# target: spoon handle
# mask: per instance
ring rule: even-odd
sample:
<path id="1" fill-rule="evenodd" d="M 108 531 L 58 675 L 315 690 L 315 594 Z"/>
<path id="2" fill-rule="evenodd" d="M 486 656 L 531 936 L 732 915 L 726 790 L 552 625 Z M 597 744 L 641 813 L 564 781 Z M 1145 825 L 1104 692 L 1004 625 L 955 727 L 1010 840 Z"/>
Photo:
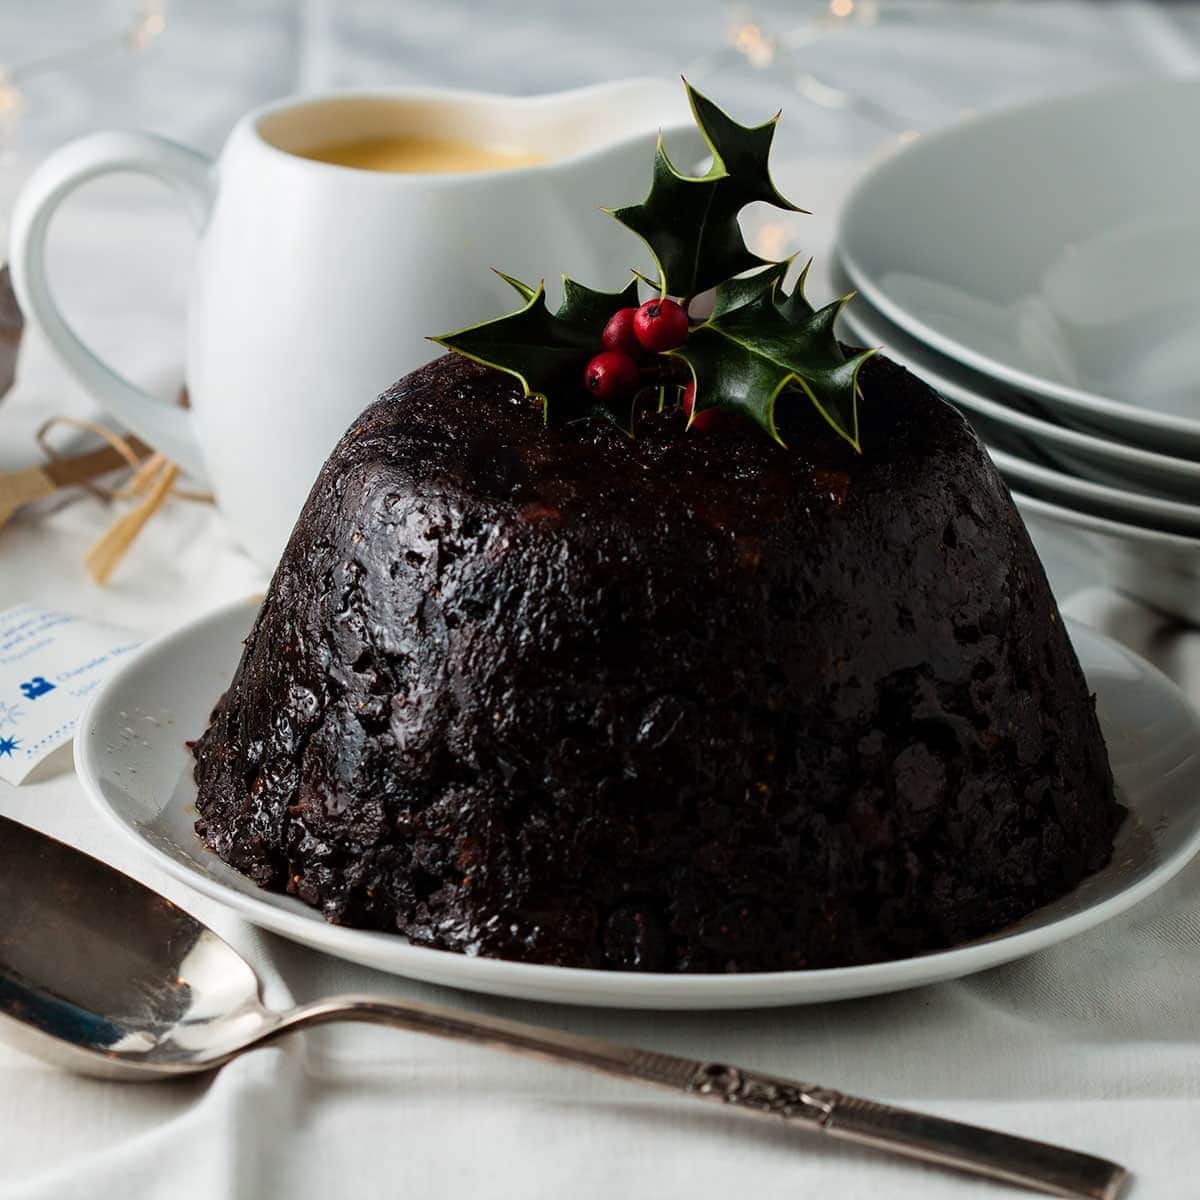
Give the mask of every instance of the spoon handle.
<path id="1" fill-rule="evenodd" d="M 1057 1196 L 1099 1200 L 1116 1200 L 1128 1173 L 1113 1162 L 1049 1144 L 851 1096 L 824 1087 L 773 1077 L 738 1067 L 647 1051 L 534 1025 L 411 1002 L 353 995 L 316 1002 L 284 1014 L 268 1036 L 273 1037 L 303 1027 L 343 1020 L 365 1021 L 493 1047 L 665 1088 L 689 1097 L 722 1103 L 739 1112 L 768 1117 L 897 1154 Z"/>

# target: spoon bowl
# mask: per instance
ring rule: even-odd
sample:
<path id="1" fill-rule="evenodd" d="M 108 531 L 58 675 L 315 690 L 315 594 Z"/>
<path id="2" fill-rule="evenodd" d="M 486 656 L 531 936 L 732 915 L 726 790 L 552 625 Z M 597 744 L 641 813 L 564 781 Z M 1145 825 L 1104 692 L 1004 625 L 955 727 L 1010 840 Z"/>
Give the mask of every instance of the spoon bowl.
<path id="1" fill-rule="evenodd" d="M 4 931 L 0 936 L 0 1019 L 5 1037 L 36 1056 L 76 1072 L 113 1079 L 137 1079 L 209 1069 L 227 1059 L 230 1051 L 269 1032 L 279 1020 L 261 1006 L 258 981 L 252 969 L 234 949 L 184 910 L 121 872 L 15 822 L 0 817 L 0 902 Z"/>

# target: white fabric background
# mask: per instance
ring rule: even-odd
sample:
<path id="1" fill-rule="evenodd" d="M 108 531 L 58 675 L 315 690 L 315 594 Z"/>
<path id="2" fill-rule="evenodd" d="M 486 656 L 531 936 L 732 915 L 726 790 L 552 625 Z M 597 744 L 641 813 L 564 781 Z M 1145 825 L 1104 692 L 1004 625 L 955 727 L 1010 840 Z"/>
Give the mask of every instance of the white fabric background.
<path id="1" fill-rule="evenodd" d="M 1014 1195 L 589 1076 L 388 1031 L 338 1026 L 253 1054 L 208 1080 L 139 1088 L 71 1079 L 0 1047 L 0 1199 L 128 1197 L 138 1200 L 317 1196 L 677 1197 L 742 1193 L 904 1198 Z M 890 997 L 812 1008 L 721 1014 L 628 1014 L 546 1007 L 449 993 L 348 966 L 258 932 L 135 860 L 93 817 L 65 760 L 19 790 L 0 784 L 0 810 L 115 862 L 207 919 L 256 962 L 270 1003 L 285 1004 L 340 990 L 378 990 L 454 1003 L 688 1054 L 721 1058 L 1066 1143 L 1124 1161 L 1138 1174 L 1134 1197 L 1195 1197 L 1200 1170 L 1200 863 L 1122 919 L 1026 961 L 962 981 Z M 618 0 L 584 6 L 505 3 L 179 2 L 162 43 L 142 58 L 114 57 L 32 85 L 20 152 L 0 173 L 0 221 L 16 186 L 40 153 L 90 127 L 145 125 L 212 149 L 241 110 L 285 91 L 351 82 L 432 82 L 531 92 L 627 74 L 675 72 L 722 46 L 732 10 L 714 3 L 651 6 Z M 930 123 L 960 111 L 1133 72 L 1194 70 L 1200 18 L 1190 7 L 1062 4 L 985 8 L 970 38 L 960 24 L 881 26 L 868 42 L 823 49 L 818 63 L 827 78 L 869 80 L 872 99 Z M 214 510 L 175 502 L 154 521 L 107 590 L 89 584 L 78 560 L 112 515 L 82 500 L 0 530 L 0 609 L 25 599 L 95 613 L 150 635 L 263 584 Z M 183 218 L 149 186 L 114 181 L 80 196 L 56 228 L 54 266 L 72 312 L 97 346 L 131 371 L 168 389 L 177 369 L 189 237 Z M 692 70 L 746 116 L 783 102 L 789 110 L 778 175 L 816 215 L 798 227 L 801 245 L 822 254 L 839 197 L 884 134 L 867 121 L 823 112 L 787 95 L 783 76 L 736 70 L 721 56 Z M 1066 609 L 1140 649 L 1200 700 L 1200 639 L 1095 585 L 1071 596 Z M 30 431 L 47 412 L 91 410 L 38 340 L 29 339 L 18 389 L 0 405 L 0 463 L 28 459 Z M 33 58 L 121 18 L 121 4 L 0 3 L 0 62 Z M 795 29 L 806 7 L 776 1 L 751 11 L 765 29 Z M 1091 581 L 1067 573 L 1050 542 L 1042 547 L 1062 597 Z"/>

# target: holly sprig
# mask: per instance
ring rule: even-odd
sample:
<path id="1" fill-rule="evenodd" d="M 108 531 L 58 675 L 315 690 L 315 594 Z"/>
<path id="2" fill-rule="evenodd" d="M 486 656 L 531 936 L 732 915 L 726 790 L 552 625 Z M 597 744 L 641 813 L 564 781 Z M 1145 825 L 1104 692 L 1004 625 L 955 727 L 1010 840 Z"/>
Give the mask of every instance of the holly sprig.
<path id="1" fill-rule="evenodd" d="M 713 158 L 704 175 L 688 177 L 672 163 L 659 136 L 649 193 L 640 204 L 607 211 L 640 238 L 655 263 L 654 273 L 636 271 L 622 292 L 599 292 L 564 276 L 562 302 L 551 312 L 541 283 L 536 288 L 497 271 L 521 296 L 522 307 L 502 317 L 431 339 L 448 349 L 513 375 L 527 394 L 541 397 L 546 418 L 561 407 L 567 417 L 597 413 L 612 416 L 631 429 L 637 402 L 646 395 L 683 406 L 691 429 L 711 428 L 713 412 L 737 413 L 753 421 L 780 443 L 775 411 L 781 396 L 805 396 L 838 435 L 859 451 L 858 372 L 873 350 L 846 357 L 835 334 L 836 319 L 850 295 L 815 310 L 804 295 L 807 265 L 790 293 L 783 284 L 793 260 L 771 261 L 752 253 L 745 243 L 738 218 L 749 203 L 764 202 L 780 210 L 804 212 L 781 195 L 769 175 L 769 156 L 779 114 L 757 127 L 738 124 L 684 80 L 691 109 Z M 695 297 L 713 289 L 711 314 L 703 319 L 686 319 Z M 652 286 L 657 294 L 639 305 L 639 280 Z"/>

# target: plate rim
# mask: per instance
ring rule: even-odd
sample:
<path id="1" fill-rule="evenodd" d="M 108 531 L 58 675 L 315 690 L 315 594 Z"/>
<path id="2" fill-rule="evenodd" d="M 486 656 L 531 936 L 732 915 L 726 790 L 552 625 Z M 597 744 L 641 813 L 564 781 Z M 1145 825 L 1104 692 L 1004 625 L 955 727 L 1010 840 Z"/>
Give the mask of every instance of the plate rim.
<path id="1" fill-rule="evenodd" d="M 867 168 L 854 183 L 839 209 L 834 238 L 835 254 L 857 290 L 888 319 L 926 345 L 981 374 L 1019 390 L 1093 416 L 1099 413 L 1134 428 L 1151 429 L 1160 435 L 1171 434 L 1185 438 L 1190 446 L 1200 453 L 1200 420 L 1138 407 L 1089 390 L 1063 384 L 1011 366 L 932 327 L 885 293 L 847 247 L 847 234 L 864 197 L 899 162 L 936 151 L 943 143 L 1011 122 L 1116 97 L 1200 90 L 1200 77 L 1174 78 L 1136 81 L 1066 93 L 983 113 L 934 131 L 897 148 Z"/>
<path id="2" fill-rule="evenodd" d="M 1040 487 L 1056 493 L 1062 499 L 1081 504 L 1094 504 L 1120 511 L 1136 524 L 1137 520 L 1170 522 L 1176 528 L 1150 527 L 1189 536 L 1184 530 L 1192 529 L 1191 536 L 1200 537 L 1200 506 L 1126 491 L 1101 482 L 1082 479 L 1042 464 L 1031 462 L 1012 452 L 990 445 L 985 442 L 986 449 L 1000 472 L 1032 487 Z"/>
<path id="3" fill-rule="evenodd" d="M 947 358 L 946 363 L 924 364 L 918 351 L 938 352 L 922 344 L 916 349 L 894 347 L 885 332 L 862 316 L 863 304 L 846 306 L 840 319 L 849 332 L 869 345 L 880 345 L 888 358 L 916 374 L 953 402 L 988 419 L 1008 426 L 1028 436 L 1044 438 L 1058 447 L 1082 452 L 1121 466 L 1137 465 L 1149 471 L 1165 472 L 1178 481 L 1194 484 L 1200 491 L 1200 461 L 1166 454 L 1160 451 L 1107 438 L 1010 407 L 1002 401 L 985 395 L 967 383 L 950 377 L 946 372 L 961 365 Z M 903 329 L 896 329 L 902 336 L 912 338 Z M 871 312 L 882 321 L 887 318 Z"/>
<path id="4" fill-rule="evenodd" d="M 146 642 L 101 683 L 80 715 L 73 742 L 76 770 L 81 787 L 108 827 L 136 849 L 139 856 L 194 891 L 224 906 L 251 923 L 340 958 L 367 964 L 397 975 L 475 992 L 587 1006 L 659 1010 L 679 1009 L 708 1010 L 788 1006 L 875 995 L 951 980 L 1020 959 L 1085 932 L 1131 908 L 1175 877 L 1200 852 L 1200 820 L 1181 846 L 1142 877 L 1082 909 L 1038 928 L 1022 929 L 922 955 L 846 967 L 725 974 L 610 971 L 519 962 L 413 945 L 400 935 L 328 924 L 315 911 L 297 914 L 266 899 L 240 891 L 199 869 L 179 862 L 126 821 L 108 801 L 100 784 L 101 748 L 90 736 L 96 717 L 123 684 L 153 658 L 210 635 L 238 617 L 248 626 L 258 605 L 243 599 L 224 604 Z M 1163 672 L 1121 643 L 1068 618 L 1070 630 L 1118 652 L 1161 688 L 1166 688 L 1200 732 L 1200 714 L 1179 687 Z M 402 961 L 382 968 L 372 951 L 378 949 Z M 367 959 L 349 952 L 358 947 Z M 409 958 L 416 969 L 404 969 Z"/>
<path id="5" fill-rule="evenodd" d="M 1010 493 L 1019 509 L 1025 508 L 1042 518 L 1058 521 L 1089 532 L 1102 534 L 1133 543 L 1146 543 L 1162 548 L 1193 554 L 1200 554 L 1200 538 L 1141 526 L 1071 508 L 1010 487 Z"/>
<path id="6" fill-rule="evenodd" d="M 1095 452 L 1116 463 L 1122 454 L 1151 471 L 1164 471 L 1158 460 L 1165 460 L 1174 479 L 1186 475 L 1200 495 L 1200 461 L 1178 459 L 1153 451 L 1114 442 L 1011 409 L 944 375 L 939 365 L 926 366 L 915 352 L 903 347 L 899 352 L 877 334 L 886 333 L 861 315 L 861 305 L 858 311 L 844 310 L 840 317 L 849 332 L 871 344 L 879 343 L 890 360 L 917 375 L 951 402 L 1028 437 L 1044 438 L 1059 445 Z M 1052 465 L 1035 462 L 991 443 L 983 431 L 976 432 L 1007 483 L 1054 492 L 1057 500 L 1120 512 L 1120 518 L 1096 511 L 1097 518 L 1119 521 L 1124 518 L 1134 527 L 1200 540 L 1200 504 L 1192 504 L 1173 496 L 1161 496 L 1116 486 L 1108 482 L 1081 477 Z M 1077 510 L 1093 515 L 1091 507 Z"/>

